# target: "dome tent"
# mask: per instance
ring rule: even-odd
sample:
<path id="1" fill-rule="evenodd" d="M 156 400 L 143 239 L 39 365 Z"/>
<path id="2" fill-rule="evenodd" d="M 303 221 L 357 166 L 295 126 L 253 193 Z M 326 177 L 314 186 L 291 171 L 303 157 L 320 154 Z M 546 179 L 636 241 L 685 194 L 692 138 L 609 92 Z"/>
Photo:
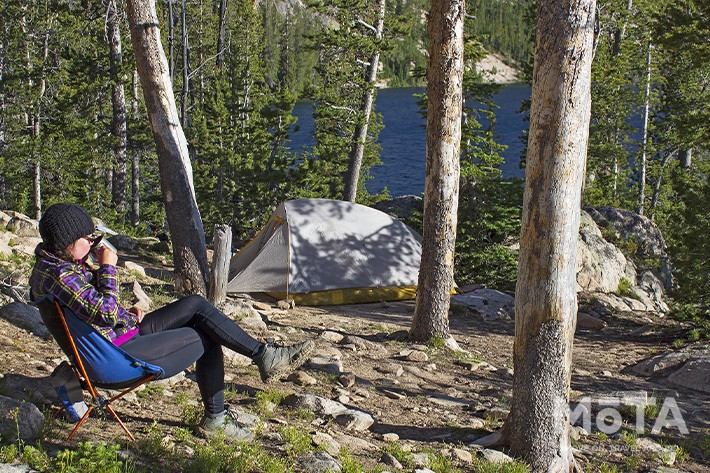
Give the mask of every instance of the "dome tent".
<path id="1" fill-rule="evenodd" d="M 421 236 L 403 223 L 378 210 L 350 202 L 321 199 L 300 199 L 281 203 L 262 230 L 231 259 L 227 289 L 229 293 L 265 292 L 279 299 L 290 297 L 303 305 L 322 305 L 407 299 L 415 297 L 421 254 Z"/>

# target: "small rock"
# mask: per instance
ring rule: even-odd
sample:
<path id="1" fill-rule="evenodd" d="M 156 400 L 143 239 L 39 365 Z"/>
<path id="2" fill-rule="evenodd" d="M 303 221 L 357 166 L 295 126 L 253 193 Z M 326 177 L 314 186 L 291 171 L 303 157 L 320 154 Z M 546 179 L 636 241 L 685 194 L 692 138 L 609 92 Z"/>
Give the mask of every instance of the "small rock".
<path id="1" fill-rule="evenodd" d="M 407 361 L 418 362 L 427 362 L 429 358 L 427 354 L 421 350 L 408 349 L 400 351 L 399 355 L 401 358 Z"/>
<path id="2" fill-rule="evenodd" d="M 254 300 L 250 300 L 252 301 L 249 301 L 250 305 L 255 309 L 263 311 L 269 311 L 273 308 L 272 307 L 271 305 L 266 303 Z"/>
<path id="3" fill-rule="evenodd" d="M 343 373 L 343 368 L 342 361 L 337 358 L 329 356 L 315 356 L 310 358 L 307 364 L 307 367 L 313 369 L 327 372 L 328 373 L 339 375 Z"/>
<path id="4" fill-rule="evenodd" d="M 451 454 L 454 459 L 466 463 L 473 463 L 473 458 L 472 454 L 468 451 L 460 448 L 451 448 Z"/>
<path id="5" fill-rule="evenodd" d="M 484 449 L 478 452 L 483 459 L 491 463 L 499 464 L 506 463 L 512 463 L 514 460 L 509 456 L 499 451 L 491 449 Z"/>
<path id="6" fill-rule="evenodd" d="M 356 382 L 356 376 L 352 373 L 347 373 L 340 375 L 338 378 L 338 383 L 342 386 L 346 388 L 348 388 L 354 386 Z"/>
<path id="7" fill-rule="evenodd" d="M 415 467 L 422 468 L 428 468 L 430 465 L 430 459 L 428 453 L 412 453 L 412 462 Z"/>
<path id="8" fill-rule="evenodd" d="M 637 449 L 654 455 L 666 465 L 671 466 L 675 463 L 677 450 L 674 448 L 668 448 L 647 437 L 644 437 L 637 439 L 636 444 Z"/>
<path id="9" fill-rule="evenodd" d="M 345 337 L 341 334 L 337 332 L 331 331 L 325 331 L 320 334 L 321 338 L 327 341 L 334 343 L 340 343 Z"/>
<path id="10" fill-rule="evenodd" d="M 299 471 L 303 471 L 305 473 L 338 473 L 342 471 L 341 467 L 338 463 L 328 452 L 321 451 L 314 453 L 310 453 L 301 458 L 299 462 L 300 467 Z"/>
<path id="11" fill-rule="evenodd" d="M 610 372 L 612 371 L 604 370 L 606 371 L 602 371 L 600 374 L 605 377 L 611 377 L 614 375 Z"/>
<path id="12" fill-rule="evenodd" d="M 399 441 L 400 438 L 398 434 L 394 433 L 386 433 L 382 436 L 383 441 L 390 443 Z"/>
<path id="13" fill-rule="evenodd" d="M 294 309 L 295 307 L 295 301 L 296 300 L 288 298 L 290 299 L 281 300 L 277 302 L 277 305 L 280 309 L 285 310 Z"/>
<path id="14" fill-rule="evenodd" d="M 296 371 L 287 376 L 286 381 L 292 382 L 297 385 L 302 386 L 309 386 L 317 384 L 317 380 L 312 376 L 302 371 Z"/>
<path id="15" fill-rule="evenodd" d="M 385 389 L 381 390 L 385 396 L 391 399 L 397 400 L 401 400 L 406 399 L 407 396 L 404 394 L 389 390 Z"/>
<path id="16" fill-rule="evenodd" d="M 16 216 L 11 218 L 7 225 L 7 230 L 12 232 L 21 237 L 40 237 L 38 226 L 38 221 L 22 216 Z"/>
<path id="17" fill-rule="evenodd" d="M 319 432 L 313 435 L 312 440 L 313 444 L 322 448 L 327 452 L 332 455 L 336 455 L 340 452 L 341 446 L 333 437 L 326 433 Z"/>
<path id="18" fill-rule="evenodd" d="M 338 402 L 342 403 L 342 404 L 346 405 L 350 403 L 350 397 L 347 395 L 342 394 L 337 397 Z"/>
<path id="19" fill-rule="evenodd" d="M 424 366 L 424 370 L 429 372 L 433 372 L 437 370 L 437 366 L 435 363 L 431 363 Z"/>
<path id="20" fill-rule="evenodd" d="M 364 412 L 350 409 L 348 411 L 338 415 L 334 419 L 336 424 L 343 426 L 344 428 L 359 431 L 364 431 L 374 424 L 374 419 L 368 414 Z"/>
<path id="21" fill-rule="evenodd" d="M 413 473 L 437 473 L 432 470 L 427 468 L 416 468 Z"/>
<path id="22" fill-rule="evenodd" d="M 396 457 L 389 453 L 384 453 L 380 459 L 380 463 L 393 468 L 397 470 L 402 470 L 403 468 L 402 464 L 398 461 Z"/>
<path id="23" fill-rule="evenodd" d="M 148 312 L 151 308 L 152 302 L 150 298 L 144 291 L 140 283 L 136 280 L 129 284 L 129 289 L 133 296 L 132 300 L 133 304 L 141 308 L 144 312 Z"/>
<path id="24" fill-rule="evenodd" d="M 606 322 L 583 312 L 577 312 L 577 321 L 576 328 L 586 330 L 602 330 L 607 326 Z"/>
<path id="25" fill-rule="evenodd" d="M 143 277 L 146 277 L 146 271 L 144 267 L 134 262 L 125 260 L 127 261 L 123 261 L 123 267 L 128 271 L 134 272 L 138 274 Z"/>

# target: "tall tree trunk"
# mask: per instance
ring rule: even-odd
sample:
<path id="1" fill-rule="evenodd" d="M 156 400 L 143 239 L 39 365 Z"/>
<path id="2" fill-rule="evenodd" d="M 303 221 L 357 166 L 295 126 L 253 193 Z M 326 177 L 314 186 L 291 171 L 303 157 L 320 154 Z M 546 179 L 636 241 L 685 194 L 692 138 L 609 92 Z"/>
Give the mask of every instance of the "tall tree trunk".
<path id="1" fill-rule="evenodd" d="M 456 345 L 449 333 L 448 311 L 453 282 L 454 249 L 457 223 L 458 191 L 460 164 L 461 123 L 463 103 L 462 90 L 464 59 L 463 25 L 465 13 L 465 2 L 461 0 L 432 0 L 428 22 L 429 56 L 427 75 L 427 89 L 428 101 L 426 139 L 426 171 L 422 252 L 415 311 L 410 336 L 416 340 L 429 340 L 436 335 L 442 337 L 450 344 Z"/>
<path id="2" fill-rule="evenodd" d="M 576 280 L 577 246 L 580 217 L 581 190 L 583 181 L 590 120 L 590 83 L 593 46 L 595 0 L 538 0 L 536 40 L 519 264 L 515 304 L 514 379 L 510 413 L 501 433 L 514 455 L 521 457 L 536 471 L 569 473 L 572 460 L 569 435 L 569 393 L 573 338 L 577 314 Z"/>
<path id="3" fill-rule="evenodd" d="M 681 150 L 679 157 L 680 165 L 681 169 L 690 169 L 692 162 L 693 148 Z"/>
<path id="4" fill-rule="evenodd" d="M 161 43 L 154 0 L 127 0 L 127 7 L 132 44 L 136 57 L 136 62 L 158 155 L 161 186 L 173 247 L 176 282 L 176 291 L 207 295 L 208 275 L 204 229 L 195 197 L 191 164 L 189 158 L 187 143 L 179 118 L 170 80 L 167 61 Z"/>
<path id="5" fill-rule="evenodd" d="M 187 16 L 187 0 L 183 0 L 182 5 L 182 55 L 183 65 L 182 76 L 183 80 L 181 94 L 181 123 L 183 128 L 187 127 L 188 91 L 189 93 L 189 48 L 188 39 Z"/>
<path id="6" fill-rule="evenodd" d="M 171 83 L 174 83 L 174 38 L 174 28 L 175 24 L 174 15 L 173 4 L 173 0 L 168 0 L 168 37 L 169 59 L 169 71 Z"/>
<path id="7" fill-rule="evenodd" d="M 216 60 L 216 64 L 217 70 L 221 70 L 223 66 L 224 60 L 224 44 L 226 28 L 226 15 L 228 0 L 219 0 L 219 18 L 218 33 L 216 53 L 217 55 Z"/>
<path id="8" fill-rule="evenodd" d="M 639 175 L 638 179 L 639 193 L 638 214 L 644 216 L 646 176 L 648 139 L 649 133 L 648 127 L 649 123 L 651 84 L 651 50 L 652 46 L 650 40 L 648 44 L 646 65 L 647 71 L 645 95 L 644 115 L 642 145 L 642 150 L 639 163 Z"/>
<path id="9" fill-rule="evenodd" d="M 125 78 L 122 69 L 122 48 L 120 32 L 120 20 L 116 4 L 111 0 L 108 5 L 108 36 L 110 51 L 110 70 L 112 85 L 113 134 L 116 141 L 114 150 L 115 168 L 113 179 L 112 197 L 119 217 L 123 217 L 127 209 L 127 130 L 126 105 L 124 85 Z"/>
<path id="10" fill-rule="evenodd" d="M 366 77 L 367 90 L 365 93 L 362 105 L 360 110 L 362 114 L 361 122 L 356 126 L 352 140 L 353 145 L 351 150 L 348 169 L 345 183 L 344 200 L 352 202 L 355 202 L 358 188 L 358 185 L 371 113 L 375 94 L 375 84 L 377 77 L 380 53 L 379 48 L 379 43 L 382 38 L 386 5 L 385 0 L 378 0 L 378 14 L 376 24 L 374 27 L 374 34 L 377 49 L 373 53 L 367 68 Z"/>
<path id="11" fill-rule="evenodd" d="M 131 208 L 131 223 L 134 227 L 139 225 L 140 221 L 140 160 L 141 152 L 133 146 L 131 156 L 132 171 Z M 138 105 L 139 82 L 138 71 L 134 68 L 132 80 L 132 89 L 133 91 L 131 105 L 132 116 L 135 121 L 138 117 L 139 103 Z"/>

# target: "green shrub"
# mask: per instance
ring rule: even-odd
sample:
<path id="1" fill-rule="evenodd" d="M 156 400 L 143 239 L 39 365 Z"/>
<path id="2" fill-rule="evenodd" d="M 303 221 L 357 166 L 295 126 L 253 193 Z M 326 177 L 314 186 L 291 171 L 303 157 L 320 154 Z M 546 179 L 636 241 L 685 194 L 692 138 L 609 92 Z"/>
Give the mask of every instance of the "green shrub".
<path id="1" fill-rule="evenodd" d="M 63 473 L 122 473 L 135 471 L 134 465 L 127 461 L 125 462 L 119 459 L 118 454 L 120 447 L 114 444 L 109 445 L 102 441 L 95 444 L 88 442 L 81 442 L 77 445 L 75 450 L 62 450 L 52 461 L 52 470 Z"/>

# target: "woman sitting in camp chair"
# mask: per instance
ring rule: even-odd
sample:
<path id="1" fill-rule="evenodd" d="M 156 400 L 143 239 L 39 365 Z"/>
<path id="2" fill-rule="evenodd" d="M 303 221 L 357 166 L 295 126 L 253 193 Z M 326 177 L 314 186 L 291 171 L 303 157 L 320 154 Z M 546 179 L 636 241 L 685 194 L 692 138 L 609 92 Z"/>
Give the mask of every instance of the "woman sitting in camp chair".
<path id="1" fill-rule="evenodd" d="M 254 433 L 236 424 L 225 408 L 223 346 L 252 359 L 258 367 L 262 380 L 266 381 L 299 365 L 313 345 L 311 340 L 290 346 L 279 346 L 259 342 L 202 297 L 193 295 L 178 300 L 147 314 L 136 306 L 126 309 L 120 305 L 116 266 L 117 254 L 105 246 L 94 247 L 94 225 L 88 213 L 79 205 L 64 203 L 49 206 L 38 224 L 43 241 L 36 249 L 36 261 L 30 279 L 32 298 L 36 300 L 50 293 L 60 304 L 69 308 L 80 318 L 96 327 L 100 333 L 134 357 L 162 368 L 168 377 L 179 373 L 196 361 L 196 376 L 205 411 L 197 431 L 206 437 L 217 431 L 223 431 L 225 436 L 239 440 L 250 440 Z M 93 271 L 84 261 L 91 252 L 97 257 L 99 268 Z"/>

